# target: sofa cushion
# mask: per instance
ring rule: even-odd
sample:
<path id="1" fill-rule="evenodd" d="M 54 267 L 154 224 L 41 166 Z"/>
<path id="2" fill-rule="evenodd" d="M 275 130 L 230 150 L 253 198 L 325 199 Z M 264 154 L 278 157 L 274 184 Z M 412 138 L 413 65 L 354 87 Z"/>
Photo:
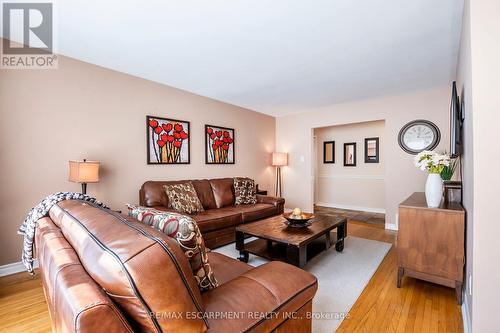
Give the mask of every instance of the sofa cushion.
<path id="1" fill-rule="evenodd" d="M 187 182 L 183 183 L 177 184 L 164 185 L 164 189 L 168 197 L 169 201 L 169 206 L 177 211 L 177 212 L 185 214 L 196 214 L 203 211 L 204 209 L 191 182 Z"/>
<path id="2" fill-rule="evenodd" d="M 234 195 L 233 178 L 223 178 L 221 179 L 213 179 L 209 180 L 214 196 L 217 208 L 221 208 L 227 206 L 234 205 Z"/>
<path id="3" fill-rule="evenodd" d="M 209 332 L 271 332 L 287 319 L 287 314 L 299 309 L 313 298 L 317 289 L 317 280 L 312 274 L 291 265 L 277 261 L 273 261 L 248 271 L 215 289 L 206 292 L 202 294 L 207 313 L 222 313 L 231 312 L 243 314 L 236 320 L 229 318 L 209 318 Z M 266 317 L 254 315 L 257 313 L 274 315 Z"/>
<path id="4" fill-rule="evenodd" d="M 209 181 L 205 179 L 201 180 L 192 180 L 193 185 L 200 200 L 205 210 L 218 208 L 217 207 L 216 202 L 214 196 L 211 185 Z"/>
<path id="5" fill-rule="evenodd" d="M 255 204 L 257 203 L 257 199 L 255 181 L 249 178 L 245 178 L 235 177 L 233 180 L 235 195 L 235 205 L 240 205 Z"/>
<path id="6" fill-rule="evenodd" d="M 253 267 L 241 261 L 234 259 L 222 254 L 211 251 L 208 255 L 214 274 L 217 279 L 219 286 L 235 278 L 252 269 Z"/>
<path id="7" fill-rule="evenodd" d="M 258 203 L 260 204 L 249 205 L 245 205 L 235 206 L 236 209 L 241 212 L 243 222 L 246 223 L 273 216 L 278 213 L 276 206 L 269 204 Z"/>
<path id="8" fill-rule="evenodd" d="M 169 207 L 169 202 L 168 197 L 163 188 L 164 185 L 178 184 L 186 182 L 190 180 L 181 180 L 177 181 L 148 181 L 143 184 L 140 191 L 140 204 L 148 207 L 159 206 Z M 205 180 L 191 180 L 191 181 L 202 204 L 205 209 L 212 209 L 217 208 L 215 200 L 209 180 L 203 179 Z"/>
<path id="9" fill-rule="evenodd" d="M 173 239 L 154 229 L 131 218 L 97 206 L 91 203 L 74 200 L 67 200 L 54 205 L 49 212 L 51 220 L 60 228 L 65 238 L 73 247 L 86 271 L 92 278 L 126 314 L 134 331 L 148 332 L 169 331 L 204 331 L 207 326 L 204 318 L 194 318 L 190 320 L 160 316 L 152 316 L 151 313 L 196 312 L 205 310 L 202 302 L 200 293 L 189 264 L 178 243 Z"/>
<path id="10" fill-rule="evenodd" d="M 154 206 L 150 207 L 146 207 L 149 208 L 155 209 L 160 211 L 165 212 L 177 213 L 176 210 L 172 209 L 173 208 L 168 208 L 164 206 Z"/>
<path id="11" fill-rule="evenodd" d="M 241 211 L 234 209 L 234 206 L 217 209 L 207 210 L 199 214 L 192 216 L 192 217 L 196 222 L 202 233 L 215 230 L 238 225 L 242 223 L 242 216 Z"/>
<path id="12" fill-rule="evenodd" d="M 129 215 L 134 218 L 153 228 L 162 232 L 170 237 L 174 238 L 179 244 L 189 262 L 198 286 L 202 291 L 214 288 L 218 286 L 217 280 L 214 276 L 207 254 L 203 238 L 196 223 L 191 217 L 176 213 L 161 211 L 146 207 L 128 205 Z"/>

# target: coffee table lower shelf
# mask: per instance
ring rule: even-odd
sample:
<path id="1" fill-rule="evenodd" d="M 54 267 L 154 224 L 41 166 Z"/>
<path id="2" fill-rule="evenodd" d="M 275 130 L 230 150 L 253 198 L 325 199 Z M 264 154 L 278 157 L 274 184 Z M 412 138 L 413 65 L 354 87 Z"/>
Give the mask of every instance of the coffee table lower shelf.
<path id="1" fill-rule="evenodd" d="M 245 244 L 241 259 L 248 262 L 248 258 L 245 258 L 245 253 L 249 253 L 271 260 L 277 260 L 290 263 L 300 267 L 299 258 L 299 252 L 297 247 L 289 246 L 285 244 L 277 243 L 262 239 L 256 239 Z M 320 253 L 326 250 L 326 246 L 325 241 L 316 240 L 307 245 L 306 258 L 307 262 Z M 341 251 L 341 247 L 339 245 L 339 252 Z"/>

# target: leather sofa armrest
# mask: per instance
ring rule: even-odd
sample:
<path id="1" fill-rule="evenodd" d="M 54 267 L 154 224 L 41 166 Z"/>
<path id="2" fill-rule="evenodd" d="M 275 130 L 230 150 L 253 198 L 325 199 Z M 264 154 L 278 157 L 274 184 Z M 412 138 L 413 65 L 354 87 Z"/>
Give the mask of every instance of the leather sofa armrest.
<path id="1" fill-rule="evenodd" d="M 277 214 L 281 214 L 284 212 L 285 200 L 284 198 L 261 195 L 257 195 L 257 202 L 259 203 L 270 204 L 274 205 L 277 209 Z"/>
<path id="2" fill-rule="evenodd" d="M 283 205 L 284 207 L 285 199 L 280 197 L 275 197 L 263 195 L 257 195 L 257 201 L 258 203 L 271 204 L 275 206 Z"/>
<path id="3" fill-rule="evenodd" d="M 133 331 L 128 322 L 112 301 L 88 276 L 83 267 L 77 264 L 70 265 L 62 267 L 55 278 L 55 286 L 58 290 L 53 299 L 54 304 L 50 304 L 56 312 L 52 312 L 53 327 L 54 331 L 61 331 L 87 333 L 99 331 L 104 332 L 127 332 L 132 333 Z"/>

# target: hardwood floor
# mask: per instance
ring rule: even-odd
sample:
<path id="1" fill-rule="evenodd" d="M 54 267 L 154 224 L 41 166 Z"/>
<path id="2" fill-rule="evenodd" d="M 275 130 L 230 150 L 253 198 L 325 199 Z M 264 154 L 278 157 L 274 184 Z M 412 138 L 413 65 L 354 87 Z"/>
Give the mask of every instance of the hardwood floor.
<path id="1" fill-rule="evenodd" d="M 376 227 L 383 229 L 385 228 L 385 214 L 381 213 L 376 213 L 363 211 L 334 208 L 315 205 L 314 208 L 314 213 L 319 214 L 325 215 L 329 215 L 342 216 L 347 218 L 349 222 L 352 221 L 364 222 L 371 225 L 371 226 Z"/>
<path id="2" fill-rule="evenodd" d="M 448 332 L 459 333 L 463 332 L 460 306 L 456 302 L 453 289 L 405 277 L 401 289 L 396 289 L 396 251 L 392 248 L 349 313 L 349 317 L 343 321 L 337 332 Z M 0 278 L 0 332 L 50 332 L 50 321 L 44 297 L 39 273 L 32 277 L 25 273 Z M 358 237 L 387 242 L 394 243 L 396 236 L 395 232 L 385 230 L 369 224 L 350 220 L 348 228 L 348 234 Z"/>
<path id="3" fill-rule="evenodd" d="M 37 274 L 33 277 L 26 273 L 21 273 L 0 278 L 0 332 L 51 332 L 51 324 L 39 274 Z"/>
<path id="4" fill-rule="evenodd" d="M 423 332 L 448 332 L 459 333 L 463 332 L 461 309 L 456 302 L 455 294 L 453 289 L 406 277 L 404 279 L 400 289 L 396 288 L 397 268 L 397 254 L 393 246 L 361 295 L 352 308 L 347 319 L 343 321 L 337 332 Z M 360 222 L 350 221 L 347 234 L 363 238 L 395 243 L 396 233 L 389 231 L 375 228 Z"/>

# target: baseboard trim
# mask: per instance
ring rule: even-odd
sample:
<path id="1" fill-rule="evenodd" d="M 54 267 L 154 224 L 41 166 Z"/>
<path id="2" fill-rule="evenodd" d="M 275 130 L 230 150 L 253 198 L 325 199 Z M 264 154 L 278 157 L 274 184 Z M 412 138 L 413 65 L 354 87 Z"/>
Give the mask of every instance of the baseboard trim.
<path id="1" fill-rule="evenodd" d="M 387 218 L 386 220 L 385 229 L 387 230 L 398 231 L 399 221 L 399 215 L 400 214 L 396 213 L 394 223 L 387 223 Z"/>
<path id="2" fill-rule="evenodd" d="M 386 223 L 385 225 L 385 229 L 394 231 L 398 231 L 398 226 L 396 224 L 392 224 Z"/>
<path id="3" fill-rule="evenodd" d="M 1 277 L 18 273 L 25 271 L 26 271 L 26 269 L 22 263 L 23 262 L 16 262 L 14 263 L 8 264 L 0 266 L 0 277 Z M 33 266 L 34 268 L 38 268 L 38 262 L 36 259 L 33 264 L 35 264 Z"/>
<path id="4" fill-rule="evenodd" d="M 468 301 L 467 297 L 463 297 L 464 300 L 461 306 L 462 317 L 463 321 L 463 329 L 464 333 L 471 333 L 472 329 L 471 331 L 472 325 L 471 327 L 471 322 L 469 314 L 469 308 Z"/>
<path id="5" fill-rule="evenodd" d="M 351 210 L 366 211 L 364 212 L 380 213 L 385 214 L 385 209 L 381 208 L 366 207 L 360 206 L 345 205 L 341 204 L 329 203 L 322 202 L 318 202 L 314 205 L 332 208 L 344 209 Z"/>

